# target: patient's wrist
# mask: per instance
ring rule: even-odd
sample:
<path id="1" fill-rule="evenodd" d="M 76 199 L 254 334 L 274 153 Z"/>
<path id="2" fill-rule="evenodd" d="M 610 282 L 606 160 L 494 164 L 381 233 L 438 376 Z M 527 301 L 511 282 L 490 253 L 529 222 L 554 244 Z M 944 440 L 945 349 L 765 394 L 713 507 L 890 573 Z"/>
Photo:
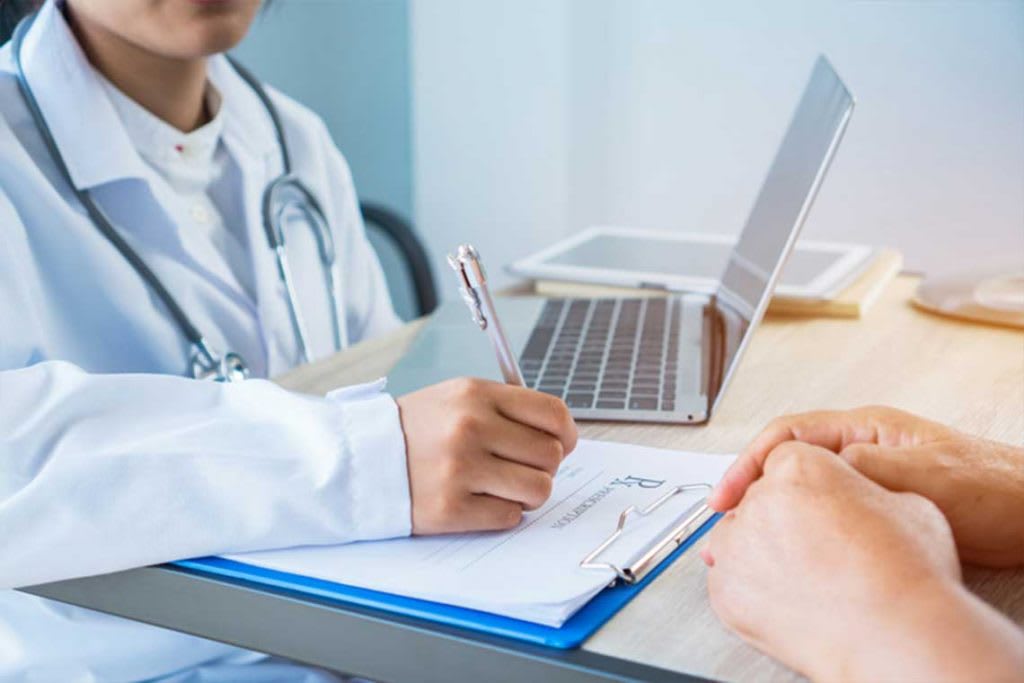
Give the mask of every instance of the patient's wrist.
<path id="1" fill-rule="evenodd" d="M 844 650 L 846 654 L 819 673 L 809 672 L 818 681 L 858 680 L 927 680 L 931 681 L 990 680 L 1017 680 L 1024 668 L 1024 635 L 1005 617 L 973 595 L 960 583 L 951 579 L 937 578 L 922 581 L 884 613 L 877 613 L 875 618 L 865 617 L 863 626 Z"/>

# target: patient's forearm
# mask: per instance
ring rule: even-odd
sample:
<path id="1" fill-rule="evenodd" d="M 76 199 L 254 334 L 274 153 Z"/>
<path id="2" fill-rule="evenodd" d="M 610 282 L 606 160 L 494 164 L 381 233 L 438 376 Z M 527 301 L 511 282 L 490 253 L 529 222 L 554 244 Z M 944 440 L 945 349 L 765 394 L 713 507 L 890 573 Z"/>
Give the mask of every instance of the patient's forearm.
<path id="1" fill-rule="evenodd" d="M 960 584 L 947 583 L 936 586 L 923 586 L 906 600 L 893 605 L 891 613 L 868 625 L 867 634 L 851 645 L 851 656 L 843 662 L 841 669 L 829 672 L 822 678 L 830 680 L 1013 681 L 1024 681 L 1024 632 L 1004 616 L 972 594 Z"/>

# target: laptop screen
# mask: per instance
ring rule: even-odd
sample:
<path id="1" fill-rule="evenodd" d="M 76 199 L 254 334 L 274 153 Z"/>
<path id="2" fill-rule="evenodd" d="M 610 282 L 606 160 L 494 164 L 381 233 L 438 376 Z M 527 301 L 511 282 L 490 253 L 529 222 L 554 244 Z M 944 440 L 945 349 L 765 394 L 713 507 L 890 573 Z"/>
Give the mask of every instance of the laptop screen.
<path id="1" fill-rule="evenodd" d="M 724 374 L 718 391 L 720 395 L 748 341 L 749 336 L 764 313 L 785 260 L 791 250 L 848 121 L 854 105 L 852 96 L 826 59 L 819 57 L 800 101 L 738 241 L 729 258 L 721 280 L 717 296 L 720 310 L 727 324 L 727 343 L 722 365 Z"/>

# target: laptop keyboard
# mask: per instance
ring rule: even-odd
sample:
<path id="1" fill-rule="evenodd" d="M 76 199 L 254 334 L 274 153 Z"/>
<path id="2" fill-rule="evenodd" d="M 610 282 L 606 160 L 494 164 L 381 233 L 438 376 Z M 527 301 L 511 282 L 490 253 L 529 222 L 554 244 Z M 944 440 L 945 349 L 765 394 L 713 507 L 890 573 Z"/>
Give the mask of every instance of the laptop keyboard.
<path id="1" fill-rule="evenodd" d="M 570 408 L 593 409 L 675 411 L 675 402 L 681 305 L 678 298 L 642 298 L 638 299 L 549 299 L 521 355 L 521 366 L 527 386 L 564 399 Z"/>

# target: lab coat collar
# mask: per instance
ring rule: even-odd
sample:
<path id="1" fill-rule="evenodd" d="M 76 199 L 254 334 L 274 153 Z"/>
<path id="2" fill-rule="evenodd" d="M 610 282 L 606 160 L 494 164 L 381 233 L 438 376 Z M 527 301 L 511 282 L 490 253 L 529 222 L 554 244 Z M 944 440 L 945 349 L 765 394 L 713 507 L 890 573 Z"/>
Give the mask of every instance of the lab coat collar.
<path id="1" fill-rule="evenodd" d="M 44 4 L 25 38 L 21 57 L 26 77 L 67 166 L 73 183 L 79 189 L 87 189 L 124 178 L 147 176 L 144 163 L 135 150 L 114 108 L 104 90 L 98 73 L 94 70 L 72 33 L 56 1 L 50 0 Z"/>
<path id="2" fill-rule="evenodd" d="M 224 55 L 217 55 L 209 59 L 207 70 L 210 82 L 221 94 L 225 117 L 224 138 L 231 147 L 246 151 L 259 159 L 269 155 L 280 156 L 274 127 L 269 115 L 258 96 L 230 64 Z"/>
<path id="3" fill-rule="evenodd" d="M 150 177 L 146 165 L 136 150 L 103 86 L 102 77 L 91 65 L 66 22 L 58 2 L 48 0 L 41 9 L 24 41 L 22 59 L 26 76 L 70 173 L 72 181 L 78 189 L 88 189 L 120 179 Z M 278 152 L 272 123 L 260 100 L 221 54 L 210 58 L 208 66 L 209 79 L 221 94 L 225 113 L 224 138 L 234 150 L 244 150 L 262 160 L 269 154 Z"/>

